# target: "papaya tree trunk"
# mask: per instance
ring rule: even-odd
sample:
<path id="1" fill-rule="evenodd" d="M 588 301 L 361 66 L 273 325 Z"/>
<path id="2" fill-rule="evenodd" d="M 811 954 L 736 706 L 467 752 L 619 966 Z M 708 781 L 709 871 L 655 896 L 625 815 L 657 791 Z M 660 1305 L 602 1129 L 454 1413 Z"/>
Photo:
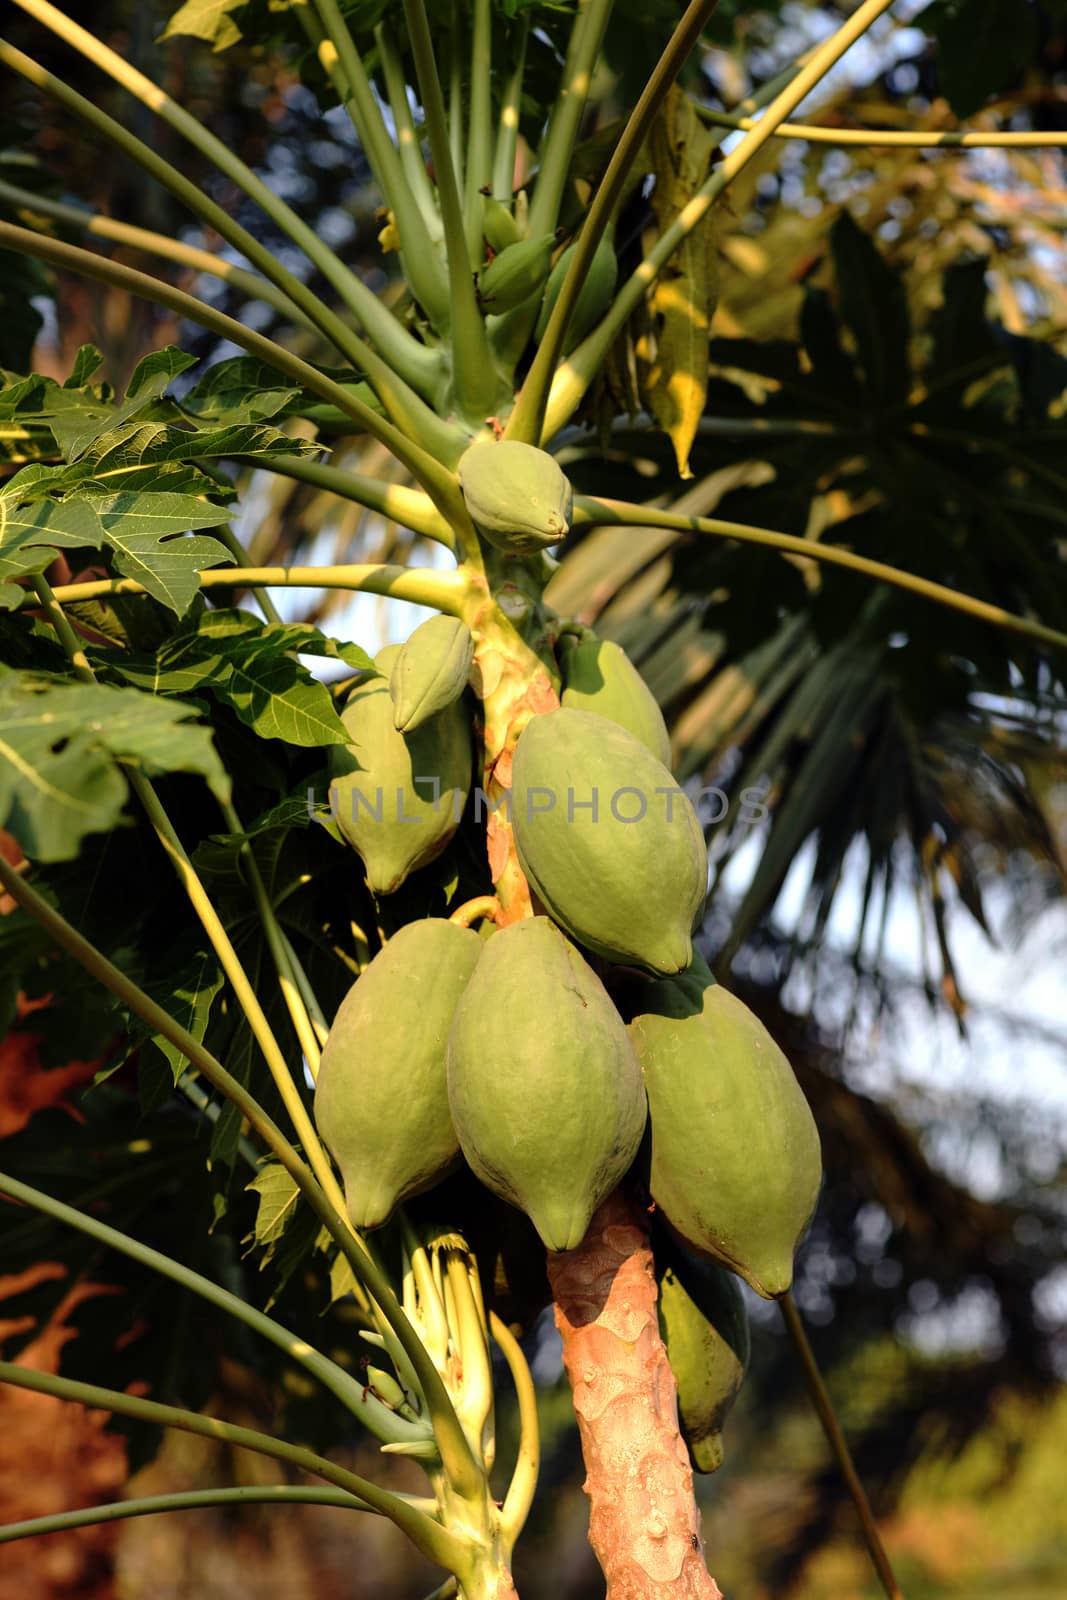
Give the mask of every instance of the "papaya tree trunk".
<path id="1" fill-rule="evenodd" d="M 639 1209 L 618 1189 L 599 1208 L 582 1243 L 575 1250 L 549 1255 L 549 1275 L 587 1474 L 584 1487 L 591 1504 L 589 1539 L 607 1580 L 607 1600 L 720 1600 L 721 1592 L 706 1568 L 700 1518 L 693 1490 L 693 1474 L 678 1423 L 676 1385 L 658 1329 L 657 1291 L 647 1227 Z"/>

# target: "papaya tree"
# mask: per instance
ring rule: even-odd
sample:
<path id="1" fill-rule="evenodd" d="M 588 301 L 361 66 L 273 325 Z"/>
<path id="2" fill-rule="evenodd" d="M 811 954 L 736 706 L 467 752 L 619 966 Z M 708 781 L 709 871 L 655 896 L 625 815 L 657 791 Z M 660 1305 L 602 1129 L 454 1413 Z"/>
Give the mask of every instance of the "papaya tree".
<path id="1" fill-rule="evenodd" d="M 77 274 L 149 303 L 240 351 L 203 368 L 177 343 L 147 354 L 117 393 L 86 346 L 66 376 L 3 372 L 1 824 L 18 848 L 1 861 L 8 1010 L 18 994 L 57 997 L 55 1050 L 102 1062 L 77 1124 L 37 1117 L 4 1162 L 5 1271 L 42 1257 L 125 1263 L 143 1330 L 85 1373 L 42 1374 L 5 1359 L 0 1380 L 114 1412 L 141 1453 L 168 1426 L 233 1442 L 318 1481 L 262 1493 L 387 1517 L 445 1574 L 438 1593 L 501 1600 L 537 1482 L 536 1393 L 518 1335 L 552 1303 L 586 1464 L 591 1540 L 612 1597 L 719 1594 L 706 1560 L 692 1472 L 714 1470 L 750 1348 L 742 1284 L 779 1304 L 811 1368 L 791 1289 L 794 1253 L 819 1199 L 820 1135 L 786 1056 L 695 948 L 708 890 L 707 837 L 658 702 L 625 652 L 561 602 L 556 552 L 604 530 L 773 551 L 847 572 L 861 606 L 903 593 L 1054 658 L 1067 636 L 1050 622 L 829 539 L 712 517 L 698 507 L 579 491 L 590 442 L 624 481 L 642 447 L 623 414 L 637 368 L 649 426 L 683 480 L 700 468 L 714 298 L 714 220 L 754 160 L 891 2 L 867 0 L 732 116 L 708 119 L 692 72 L 715 0 L 694 0 L 682 17 L 594 0 L 568 7 L 186 0 L 165 35 L 282 52 L 327 109 L 343 107 L 380 200 L 386 289 L 377 291 L 235 150 L 114 47 L 45 0 L 16 0 L 21 44 L 0 41 L 0 66 L 160 185 L 217 241 L 217 251 L 72 207 L 35 174 L 1 186 L 0 244 L 24 317 L 48 273 Z M 252 474 L 297 482 L 408 531 L 410 561 L 268 565 L 256 561 Z M 261 1340 L 319 1401 L 270 1434 L 205 1414 L 205 1373 L 167 1337 L 192 1296 L 235 1341 Z M 406 640 L 375 652 L 279 612 L 283 591 L 389 597 L 430 611 Z M 60 45 L 155 117 L 225 184 L 201 183 L 54 69 Z M 418 1495 L 358 1475 L 326 1453 L 356 1423 L 425 1475 Z M 6 1540 L 113 1517 L 256 1497 L 237 1487 L 123 1502 L 0 1529 Z M 509 1374 L 520 1424 L 512 1460 L 496 1463 L 494 1346 Z M 174 282 L 215 278 L 270 315 L 272 336 Z M 804 379 L 849 366 L 816 302 Z M 907 408 L 910 380 L 900 348 L 883 375 L 885 415 Z M 627 25 L 656 38 L 648 81 L 634 83 Z M 161 276 L 86 247 L 86 235 L 165 263 Z M 842 1448 L 879 1577 L 898 1593 Z M 288 247 L 276 250 L 236 215 L 257 206 Z M 271 1289 L 268 1305 L 238 1255 L 245 1232 Z M 865 248 L 842 223 L 834 247 L 847 267 Z M 1055 136 L 1014 131 L 965 137 L 1038 144 Z M 48 1283 L 26 1305 L 39 1320 L 60 1294 Z"/>

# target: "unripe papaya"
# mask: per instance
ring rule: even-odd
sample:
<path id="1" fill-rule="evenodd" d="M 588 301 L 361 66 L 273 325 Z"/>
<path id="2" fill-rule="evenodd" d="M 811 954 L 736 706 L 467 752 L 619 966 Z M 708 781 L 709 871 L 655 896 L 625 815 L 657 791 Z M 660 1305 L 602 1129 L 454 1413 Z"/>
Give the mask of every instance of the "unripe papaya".
<path id="1" fill-rule="evenodd" d="M 568 354 L 603 316 L 610 305 L 617 281 L 618 265 L 612 240 L 606 234 L 599 242 L 568 323 L 562 348 L 564 355 Z M 535 332 L 536 341 L 542 339 L 577 246 L 572 243 L 560 256 L 553 267 L 547 282 Z"/>
<path id="2" fill-rule="evenodd" d="M 506 926 L 483 947 L 478 966 L 457 1008 L 448 1040 L 448 1092 L 453 1121 L 466 1161 L 488 1188 L 529 1215 L 548 1250 L 572 1249 L 583 1239 L 594 1210 L 625 1174 L 640 1145 L 646 1114 L 640 1068 L 624 1026 L 602 984 L 571 942 L 544 916 Z"/>
<path id="3" fill-rule="evenodd" d="M 519 861 L 530 885 L 550 915 L 580 944 L 611 962 L 637 966 L 661 975 L 684 971 L 691 959 L 691 929 L 705 897 L 706 853 L 701 827 L 690 802 L 668 771 L 631 732 L 595 713 L 567 706 L 532 718 L 518 739 L 513 762 L 512 823 Z"/>
<path id="4" fill-rule="evenodd" d="M 514 309 L 542 291 L 549 273 L 555 238 L 553 233 L 537 239 L 521 240 L 502 249 L 478 275 L 478 299 L 495 316 Z"/>
<path id="5" fill-rule="evenodd" d="M 677 1384 L 679 1420 L 694 1469 L 708 1474 L 723 1463 L 722 1428 L 742 1383 L 749 1360 L 750 1346 L 748 1319 L 738 1278 L 715 1264 L 702 1259 L 661 1235 L 654 1244 L 659 1292 L 658 1311 L 660 1331 Z"/>
<path id="6" fill-rule="evenodd" d="M 569 530 L 573 496 L 571 484 L 551 454 L 519 441 L 480 440 L 469 446 L 459 461 L 457 473 L 467 509 L 476 526 L 494 546 L 510 554 L 528 555 L 558 542 Z"/>
<path id="7" fill-rule="evenodd" d="M 758 1018 L 723 986 L 687 975 L 681 982 L 666 979 L 649 985 L 647 996 L 628 1027 L 644 1071 L 651 1127 L 649 1188 L 665 1220 L 687 1244 L 733 1271 L 768 1299 L 786 1291 L 792 1280 L 794 1250 L 814 1211 L 821 1179 L 820 1136 L 789 1063 Z"/>
<path id="8" fill-rule="evenodd" d="M 429 918 L 400 927 L 351 987 L 337 1012 L 323 1051 L 314 1100 L 315 1124 L 341 1171 L 349 1215 L 355 1227 L 369 1229 L 384 1225 L 398 1204 L 432 1186 L 456 1161 L 460 1147 L 449 1115 L 446 1074 L 446 1043 L 455 1010 L 483 949 L 477 935 L 446 920 Z"/>
<path id="9" fill-rule="evenodd" d="M 374 663 L 382 674 L 357 685 L 340 715 L 351 742 L 330 747 L 330 803 L 341 833 L 363 859 L 368 886 L 375 895 L 394 893 L 412 872 L 440 855 L 457 829 L 472 779 L 472 746 L 470 725 L 462 703 L 457 701 L 410 733 L 397 731 L 388 679 L 401 648 L 391 645 L 379 653 Z"/>
<path id="10" fill-rule="evenodd" d="M 671 762 L 670 737 L 659 705 L 638 671 L 620 646 L 611 641 L 590 637 L 568 645 L 566 637 L 561 643 L 561 661 L 564 687 L 561 696 L 561 705 L 593 712 L 618 724 L 637 737 L 666 768 Z"/>
<path id="11" fill-rule="evenodd" d="M 519 227 L 510 208 L 490 194 L 485 194 L 483 204 L 482 228 L 485 240 L 495 254 L 500 254 L 507 248 L 519 242 L 521 238 Z"/>
<path id="12" fill-rule="evenodd" d="M 456 618 L 437 614 L 419 625 L 401 648 L 392 669 L 389 684 L 394 710 L 394 727 L 403 733 L 413 732 L 431 717 L 450 706 L 462 695 L 467 683 L 473 656 L 473 639 L 467 624 Z"/>

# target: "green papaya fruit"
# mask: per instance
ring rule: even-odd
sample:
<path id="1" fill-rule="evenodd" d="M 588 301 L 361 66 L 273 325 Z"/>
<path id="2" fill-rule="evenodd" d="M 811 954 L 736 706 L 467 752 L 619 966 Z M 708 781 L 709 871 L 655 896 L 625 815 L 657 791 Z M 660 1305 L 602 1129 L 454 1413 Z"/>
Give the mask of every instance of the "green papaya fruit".
<path id="1" fill-rule="evenodd" d="M 794 1250 L 814 1211 L 821 1179 L 820 1141 L 812 1114 L 789 1064 L 759 1019 L 723 986 L 689 974 L 683 979 L 653 982 L 628 1028 L 644 1072 L 651 1126 L 649 1187 L 654 1202 L 674 1231 L 691 1247 L 731 1269 L 767 1299 L 785 1292 L 792 1281 Z"/>
<path id="2" fill-rule="evenodd" d="M 437 857 L 456 832 L 472 779 L 472 743 L 470 723 L 460 700 L 407 734 L 396 730 L 389 678 L 401 647 L 389 645 L 374 660 L 380 674 L 355 686 L 340 716 L 351 742 L 330 747 L 330 805 L 341 833 L 363 859 L 368 886 L 375 895 L 394 893 L 412 872 Z"/>
<path id="3" fill-rule="evenodd" d="M 670 737 L 659 705 L 638 671 L 622 648 L 612 641 L 590 637 L 568 644 L 566 637 L 561 642 L 561 661 L 563 680 L 562 705 L 593 712 L 618 724 L 638 738 L 664 766 L 669 768 L 671 760 Z"/>
<path id="4" fill-rule="evenodd" d="M 432 1186 L 456 1161 L 460 1147 L 449 1115 L 446 1074 L 446 1043 L 456 1006 L 476 966 L 483 945 L 474 933 L 440 918 L 428 918 L 402 926 L 364 970 L 343 999 L 324 1046 L 314 1098 L 315 1125 L 341 1171 L 349 1215 L 356 1228 L 373 1229 L 386 1223 L 398 1204 Z"/>
<path id="5" fill-rule="evenodd" d="M 568 323 L 562 348 L 564 355 L 569 354 L 602 317 L 610 305 L 617 282 L 618 264 L 612 239 L 606 235 L 599 242 Z M 542 339 L 577 246 L 573 243 L 564 250 L 554 265 L 547 281 L 534 337 L 538 342 Z"/>
<path id="6" fill-rule="evenodd" d="M 469 446 L 459 461 L 457 472 L 466 507 L 478 530 L 496 547 L 510 554 L 532 554 L 560 541 L 569 530 L 573 496 L 571 485 L 552 455 L 517 440 L 480 440 Z"/>
<path id="7" fill-rule="evenodd" d="M 514 309 L 542 291 L 549 273 L 555 234 L 549 234 L 537 239 L 523 240 L 505 246 L 478 275 L 478 299 L 491 314 L 498 315 Z"/>
<path id="8" fill-rule="evenodd" d="M 706 1473 L 714 1472 L 723 1462 L 722 1428 L 743 1381 L 750 1355 L 749 1323 L 738 1279 L 730 1272 L 693 1254 L 661 1234 L 656 1238 L 654 1248 L 659 1292 L 658 1311 L 660 1331 L 677 1384 L 679 1420 L 694 1469 Z"/>
<path id="9" fill-rule="evenodd" d="M 513 761 L 512 822 L 519 861 L 534 892 L 551 916 L 580 944 L 609 961 L 667 975 L 685 970 L 691 959 L 691 929 L 703 903 L 706 886 L 706 853 L 701 826 L 690 802 L 668 771 L 631 732 L 595 713 L 568 706 L 534 717 L 519 736 Z"/>
<path id="10" fill-rule="evenodd" d="M 510 208 L 490 194 L 485 194 L 483 204 L 482 230 L 485 240 L 493 252 L 498 255 L 510 246 L 520 242 L 521 236 L 519 228 Z"/>
<path id="11" fill-rule="evenodd" d="M 394 710 L 394 725 L 401 733 L 410 733 L 460 698 L 466 686 L 473 657 L 474 642 L 469 629 L 460 619 L 438 614 L 420 624 L 401 648 L 392 669 L 389 684 Z"/>
<path id="12" fill-rule="evenodd" d="M 594 1210 L 628 1170 L 640 1145 L 646 1114 L 640 1069 L 623 1023 L 598 978 L 569 940 L 544 916 L 508 925 L 483 946 L 478 966 L 456 1010 L 448 1042 L 448 1091 L 453 1123 L 468 1164 L 487 1187 L 528 1215 L 548 1250 L 572 1250 L 584 1236 Z"/>

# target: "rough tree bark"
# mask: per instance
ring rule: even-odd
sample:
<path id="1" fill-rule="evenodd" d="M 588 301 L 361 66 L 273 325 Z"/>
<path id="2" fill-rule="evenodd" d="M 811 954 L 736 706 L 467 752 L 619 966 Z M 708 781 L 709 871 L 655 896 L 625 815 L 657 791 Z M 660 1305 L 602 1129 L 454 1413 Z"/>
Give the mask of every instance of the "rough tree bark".
<path id="1" fill-rule="evenodd" d="M 619 1189 L 599 1208 L 580 1247 L 549 1257 L 549 1275 L 587 1473 L 585 1486 L 591 1505 L 589 1539 L 607 1580 L 607 1600 L 719 1600 L 720 1590 L 706 1568 L 700 1522 L 687 1450 L 679 1432 L 676 1384 L 659 1334 L 653 1259 L 643 1215 Z"/>

